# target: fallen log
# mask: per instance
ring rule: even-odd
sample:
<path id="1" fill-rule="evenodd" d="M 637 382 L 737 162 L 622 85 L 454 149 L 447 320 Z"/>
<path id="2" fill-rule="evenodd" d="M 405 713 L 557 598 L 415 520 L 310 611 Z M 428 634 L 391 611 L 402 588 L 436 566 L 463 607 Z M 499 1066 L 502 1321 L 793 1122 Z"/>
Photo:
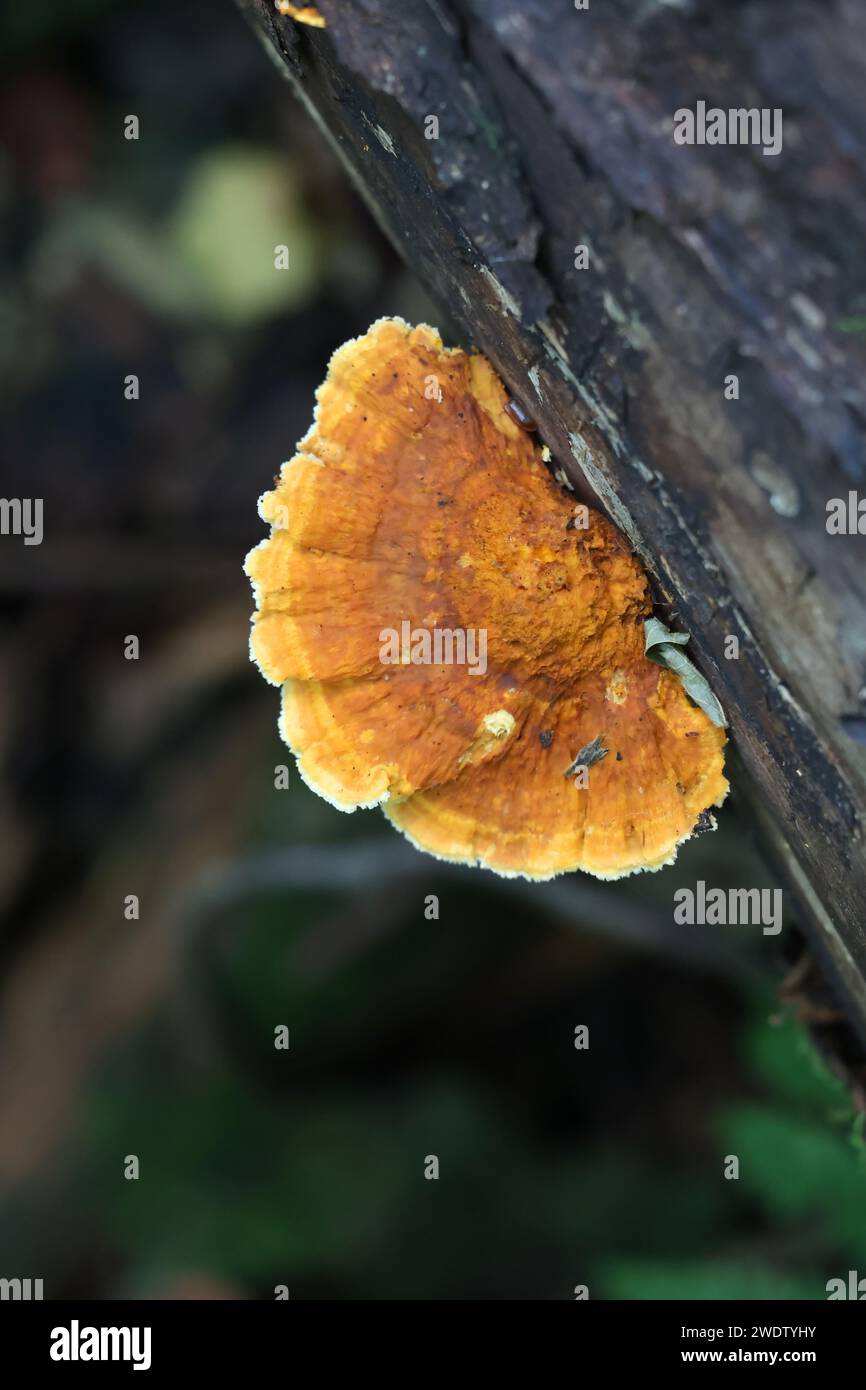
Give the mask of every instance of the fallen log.
<path id="1" fill-rule="evenodd" d="M 866 219 L 866 11 L 853 0 L 753 0 L 735 5 L 696 0 L 617 0 L 581 5 L 555 0 L 320 0 L 321 29 L 279 14 L 270 0 L 238 0 L 278 65 L 334 144 L 370 208 L 461 339 L 486 353 L 538 430 L 575 495 L 602 507 L 630 540 L 652 576 L 663 619 L 692 634 L 690 649 L 730 719 L 736 793 L 748 800 L 801 923 L 849 1021 L 866 1044 L 866 746 L 866 564 L 866 288 L 862 252 Z"/>

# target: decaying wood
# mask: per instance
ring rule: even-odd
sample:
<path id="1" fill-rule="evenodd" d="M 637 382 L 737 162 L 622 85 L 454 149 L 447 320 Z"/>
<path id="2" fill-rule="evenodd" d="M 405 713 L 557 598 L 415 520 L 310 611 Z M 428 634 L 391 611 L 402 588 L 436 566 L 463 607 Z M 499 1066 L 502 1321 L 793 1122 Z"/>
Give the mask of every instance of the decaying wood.
<path id="1" fill-rule="evenodd" d="M 327 30 L 310 30 L 278 15 L 270 0 L 239 0 L 277 61 L 334 143 L 375 214 L 463 340 L 484 350 L 530 415 L 578 494 L 601 505 L 631 541 L 652 574 L 663 617 L 693 634 L 690 649 L 724 705 L 731 724 L 735 794 L 751 800 L 801 921 L 853 1024 L 866 1041 L 866 861 L 863 848 L 866 750 L 855 738 L 866 672 L 864 537 L 827 534 L 827 500 L 866 494 L 866 365 L 864 239 L 866 228 L 866 11 L 857 0 L 745 0 L 593 0 L 586 11 L 559 0 L 320 0 Z M 717 108 L 781 108 L 785 142 L 775 157 L 753 147 L 678 145 L 673 140 L 673 112 L 702 100 Z M 725 377 L 739 379 L 739 400 L 725 399 Z M 588 247 L 589 269 L 576 269 L 575 247 Z M 730 636 L 739 638 L 739 658 L 725 655 Z"/>

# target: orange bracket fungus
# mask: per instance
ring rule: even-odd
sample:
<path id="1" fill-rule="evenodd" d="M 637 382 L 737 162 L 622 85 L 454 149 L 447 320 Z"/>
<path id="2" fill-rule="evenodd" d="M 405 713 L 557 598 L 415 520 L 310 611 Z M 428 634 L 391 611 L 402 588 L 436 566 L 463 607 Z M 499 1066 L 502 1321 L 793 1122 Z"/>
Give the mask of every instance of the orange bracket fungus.
<path id="1" fill-rule="evenodd" d="M 606 879 L 665 865 L 726 794 L 721 710 L 680 648 L 685 638 L 652 619 L 647 577 L 622 537 L 604 516 L 586 507 L 576 527 L 574 503 L 545 467 L 547 453 L 515 418 L 502 384 L 484 356 L 444 348 L 436 330 L 385 318 L 335 352 L 317 400 L 315 423 L 259 506 L 271 534 L 246 557 L 256 602 L 250 650 L 266 680 L 282 687 L 281 733 L 295 754 L 301 775 L 312 788 L 342 810 L 376 806 L 420 848 L 439 857 L 538 880 L 578 868 Z"/>
<path id="2" fill-rule="evenodd" d="M 292 18 L 297 22 L 316 28 L 323 28 L 327 27 L 327 22 L 315 6 L 296 5 L 287 0 L 275 0 L 275 8 L 281 15 Z"/>

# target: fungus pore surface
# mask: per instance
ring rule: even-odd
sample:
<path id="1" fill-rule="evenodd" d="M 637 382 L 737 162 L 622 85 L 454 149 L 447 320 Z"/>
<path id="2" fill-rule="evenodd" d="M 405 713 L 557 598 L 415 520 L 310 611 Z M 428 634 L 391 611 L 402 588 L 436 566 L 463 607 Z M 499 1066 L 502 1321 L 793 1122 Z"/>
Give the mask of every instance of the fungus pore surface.
<path id="1" fill-rule="evenodd" d="M 643 622 L 652 609 L 646 577 L 624 539 L 600 513 L 582 508 L 578 525 L 574 500 L 550 477 L 540 447 L 507 410 L 509 396 L 485 357 L 444 348 L 436 330 L 386 318 L 335 352 L 318 400 L 315 422 L 259 507 L 272 532 L 245 561 L 256 599 L 250 650 L 266 679 L 282 687 L 281 731 L 307 784 L 344 811 L 377 805 L 418 847 L 442 858 L 539 879 L 576 868 L 608 878 L 668 864 L 706 810 L 724 799 L 723 732 L 690 702 L 676 676 L 645 658 Z M 574 761 L 590 747 L 583 770 Z"/>

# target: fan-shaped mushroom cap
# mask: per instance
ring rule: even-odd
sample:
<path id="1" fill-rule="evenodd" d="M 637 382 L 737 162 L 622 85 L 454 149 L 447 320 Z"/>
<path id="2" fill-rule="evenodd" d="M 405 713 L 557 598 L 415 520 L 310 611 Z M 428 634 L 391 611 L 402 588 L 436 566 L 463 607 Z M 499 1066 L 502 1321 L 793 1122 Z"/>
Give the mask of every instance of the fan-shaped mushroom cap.
<path id="1" fill-rule="evenodd" d="M 507 412 L 507 393 L 484 357 L 444 348 L 436 330 L 386 318 L 336 352 L 318 398 L 315 424 L 259 507 L 272 532 L 246 559 L 257 602 L 250 650 L 266 678 L 283 687 L 281 729 L 308 784 L 345 811 L 381 803 L 386 813 L 419 847 L 445 858 L 539 879 L 576 868 L 609 878 L 668 862 L 704 811 L 724 798 L 723 735 L 687 698 L 677 678 L 645 657 L 643 623 L 651 608 L 646 578 L 624 540 L 604 517 L 587 508 L 585 528 L 574 528 L 575 505 L 545 468 L 540 448 Z M 584 775 L 567 774 L 583 749 L 588 767 Z"/>

